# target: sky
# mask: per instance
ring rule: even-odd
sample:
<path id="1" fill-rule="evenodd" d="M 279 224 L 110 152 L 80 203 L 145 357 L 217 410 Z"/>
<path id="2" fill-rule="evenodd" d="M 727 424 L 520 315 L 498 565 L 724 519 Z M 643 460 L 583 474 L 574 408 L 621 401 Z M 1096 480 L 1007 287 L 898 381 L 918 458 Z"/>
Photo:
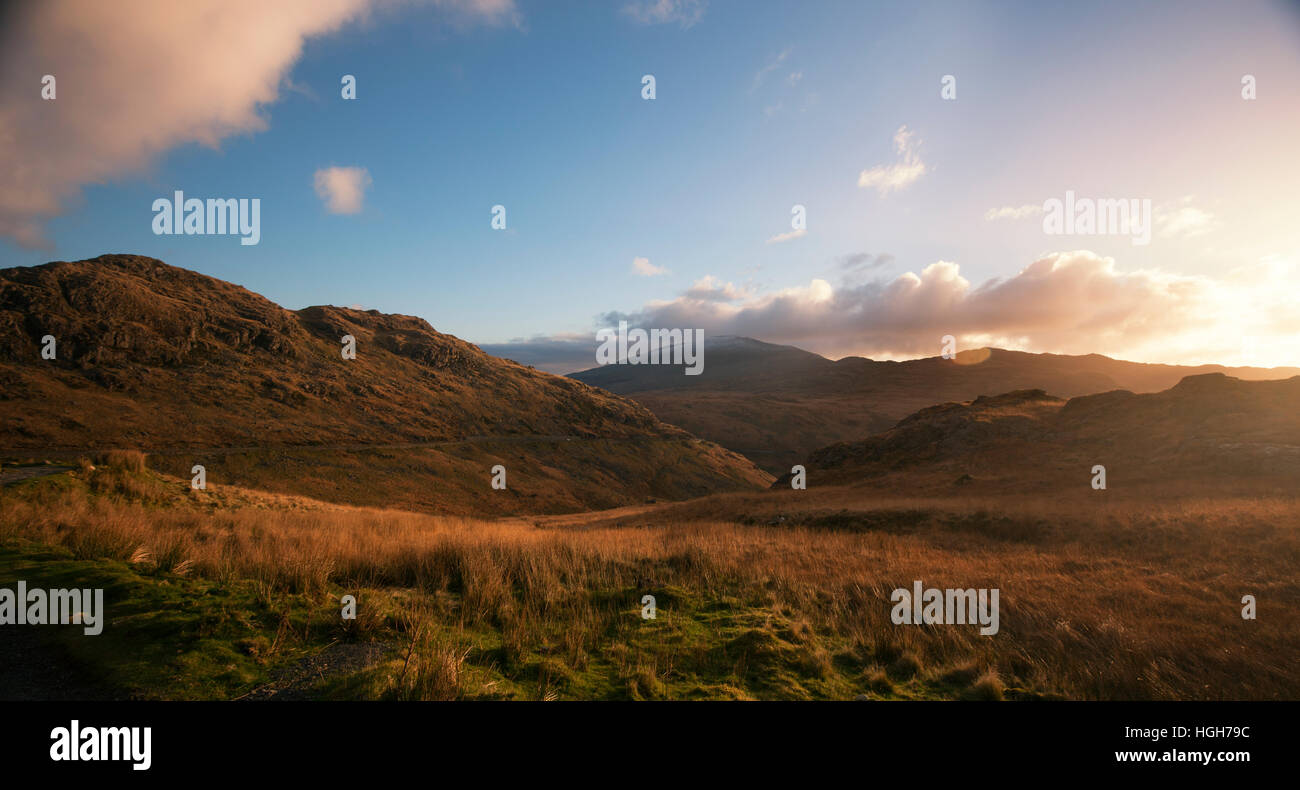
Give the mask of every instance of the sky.
<path id="1" fill-rule="evenodd" d="M 52 0 L 9 8 L 0 42 L 0 267 L 138 253 L 241 285 L 291 309 L 326 303 L 421 316 L 437 329 L 556 373 L 594 367 L 595 330 L 625 320 L 632 326 L 693 329 L 791 344 L 827 355 L 899 359 L 937 355 L 947 334 L 962 347 L 987 346 L 1183 364 L 1300 365 L 1300 8 L 1287 2 L 910 3 L 615 0 L 606 3 L 551 0 L 196 0 L 192 2 Z M 154 201 L 180 190 L 188 198 L 259 199 L 260 237 L 155 234 Z M 1049 227 L 1050 201 L 1124 201 L 1141 221 L 1127 228 Z M 355 77 L 355 99 L 343 98 L 343 75 Z"/>

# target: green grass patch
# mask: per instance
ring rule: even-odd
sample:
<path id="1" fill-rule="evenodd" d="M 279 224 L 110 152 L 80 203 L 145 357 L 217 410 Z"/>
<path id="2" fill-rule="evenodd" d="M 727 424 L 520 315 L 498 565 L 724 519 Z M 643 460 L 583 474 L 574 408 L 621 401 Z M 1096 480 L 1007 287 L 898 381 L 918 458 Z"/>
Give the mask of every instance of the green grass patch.
<path id="1" fill-rule="evenodd" d="M 63 664 L 110 697 L 153 699 L 233 699 L 270 679 L 271 673 L 327 643 L 338 612 L 298 596 L 267 596 L 248 580 L 224 584 L 166 574 L 143 575 L 121 561 L 75 559 L 68 549 L 12 540 L 0 544 L 0 585 L 12 588 L 21 579 L 30 588 L 103 588 L 106 617 L 101 634 L 89 637 L 80 625 L 26 625 L 48 652 L 47 659 Z"/>

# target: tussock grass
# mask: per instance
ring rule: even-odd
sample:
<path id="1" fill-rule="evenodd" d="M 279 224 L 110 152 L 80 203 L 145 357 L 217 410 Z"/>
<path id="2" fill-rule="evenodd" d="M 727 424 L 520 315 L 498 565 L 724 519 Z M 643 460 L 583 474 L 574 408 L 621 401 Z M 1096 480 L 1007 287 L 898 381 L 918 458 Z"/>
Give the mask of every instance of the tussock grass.
<path id="1" fill-rule="evenodd" d="M 96 465 L 106 466 L 129 473 L 142 474 L 146 471 L 146 454 L 136 450 L 112 450 L 98 455 L 95 460 Z"/>
<path id="2" fill-rule="evenodd" d="M 374 670 L 360 694 L 388 698 L 847 698 L 869 691 L 879 696 L 993 699 L 1050 696 L 1102 699 L 1300 699 L 1300 580 L 1300 504 L 1294 499 L 1174 499 L 1164 502 L 895 500 L 817 499 L 717 497 L 602 523 L 585 518 L 576 528 L 518 520 L 488 521 L 371 509 L 159 506 L 129 492 L 104 495 L 91 477 L 88 486 L 0 494 L 0 537 L 66 546 L 77 559 L 129 561 L 139 572 L 180 573 L 211 580 L 253 580 L 270 594 L 329 597 L 361 589 L 366 622 L 339 628 L 345 638 L 387 640 L 395 657 Z M 890 622 L 890 592 L 920 579 L 928 586 L 1001 589 L 1000 634 L 982 638 L 975 626 L 900 626 Z M 1261 619 L 1242 621 L 1240 597 L 1257 595 Z M 658 618 L 641 620 L 640 598 L 656 595 Z M 780 525 L 766 525 L 768 512 L 789 515 Z M 183 480 L 168 484 L 183 495 Z"/>

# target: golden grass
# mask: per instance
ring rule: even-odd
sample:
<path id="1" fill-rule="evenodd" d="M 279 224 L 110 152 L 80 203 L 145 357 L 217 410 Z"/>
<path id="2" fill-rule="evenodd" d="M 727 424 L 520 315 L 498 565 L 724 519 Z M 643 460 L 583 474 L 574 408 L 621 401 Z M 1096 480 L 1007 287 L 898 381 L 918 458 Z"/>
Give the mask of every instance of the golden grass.
<path id="1" fill-rule="evenodd" d="M 299 509 L 155 507 L 75 489 L 0 497 L 0 538 L 19 537 L 69 546 L 78 557 L 143 562 L 216 579 L 250 578 L 274 590 L 305 592 L 359 588 L 407 591 L 411 596 L 413 656 L 386 695 L 402 698 L 455 698 L 460 692 L 465 651 L 419 625 L 431 618 L 454 628 L 489 627 L 500 631 L 503 669 L 545 644 L 557 656 L 551 679 L 562 689 L 565 673 L 583 670 L 593 655 L 624 656 L 611 622 L 637 617 L 625 604 L 645 591 L 672 590 L 695 600 L 735 599 L 788 625 L 784 639 L 799 647 L 799 672 L 823 678 L 845 662 L 860 666 L 861 687 L 885 694 L 914 677 L 960 679 L 960 696 L 997 700 L 1008 690 L 1083 698 L 1300 698 L 1300 580 L 1300 502 L 1293 498 L 1132 500 L 1077 497 L 1052 501 L 895 499 L 864 502 L 844 490 L 806 497 L 778 494 L 715 497 L 601 521 L 577 516 L 578 527 L 536 526 L 526 520 L 486 521 L 360 508 Z M 937 587 L 1001 589 L 1001 633 L 981 638 L 973 626 L 897 626 L 890 621 L 890 592 L 915 580 Z M 655 688 L 673 669 L 629 655 L 625 669 Z M 1240 598 L 1247 593 L 1258 597 L 1259 620 L 1242 620 Z M 454 608 L 425 606 L 451 596 Z"/>
<path id="2" fill-rule="evenodd" d="M 146 454 L 137 450 L 111 450 L 97 456 L 95 460 L 97 464 L 110 467 L 137 474 L 145 473 L 146 467 Z"/>

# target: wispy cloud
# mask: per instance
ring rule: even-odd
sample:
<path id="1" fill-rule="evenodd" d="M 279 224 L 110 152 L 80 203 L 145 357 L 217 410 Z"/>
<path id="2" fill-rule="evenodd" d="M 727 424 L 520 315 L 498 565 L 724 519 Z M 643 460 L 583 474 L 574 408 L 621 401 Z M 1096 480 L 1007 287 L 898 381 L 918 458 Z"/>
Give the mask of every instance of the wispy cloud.
<path id="1" fill-rule="evenodd" d="M 702 18 L 707 7 L 705 0 L 638 0 L 623 6 L 623 12 L 639 23 L 648 25 L 676 23 L 684 29 L 690 28 Z"/>
<path id="2" fill-rule="evenodd" d="M 879 165 L 862 171 L 859 175 L 858 184 L 860 188 L 876 188 L 882 196 L 893 190 L 904 188 L 917 180 L 926 173 L 927 167 L 916 152 L 920 141 L 914 141 L 912 132 L 904 125 L 898 129 L 893 138 L 896 150 L 900 161 L 887 165 Z"/>
<path id="3" fill-rule="evenodd" d="M 804 237 L 807 233 L 807 229 L 797 229 L 791 231 L 775 235 L 767 239 L 765 243 L 770 244 L 780 243 Z"/>
<path id="4" fill-rule="evenodd" d="M 1214 214 L 1192 205 L 1193 197 L 1189 195 L 1175 202 L 1158 206 L 1154 212 L 1158 235 L 1171 238 L 1188 238 L 1198 236 L 1215 229 L 1219 225 Z"/>
<path id="5" fill-rule="evenodd" d="M 847 255 L 839 259 L 841 269 L 847 271 L 860 271 L 878 268 L 888 265 L 894 261 L 894 256 L 888 253 L 876 255 L 864 252 Z"/>
<path id="6" fill-rule="evenodd" d="M 447 12 L 448 17 L 461 26 L 475 25 L 481 23 L 489 25 L 511 25 L 518 28 L 523 27 L 523 18 L 519 11 L 515 0 L 431 0 L 433 5 Z M 417 4 L 422 0 L 406 0 Z"/>
<path id="7" fill-rule="evenodd" d="M 769 61 L 756 72 L 753 78 L 750 89 L 750 93 L 755 92 L 764 82 L 769 75 L 783 64 L 790 54 L 790 50 L 787 48 L 778 53 L 774 58 Z"/>
<path id="8" fill-rule="evenodd" d="M 365 192 L 373 183 L 367 169 L 359 167 L 330 167 L 316 170 L 314 177 L 314 188 L 317 195 L 324 202 L 328 212 L 334 214 L 356 214 L 362 211 Z"/>
<path id="9" fill-rule="evenodd" d="M 988 221 L 995 221 L 1007 219 L 1012 220 L 1018 220 L 1043 214 L 1045 210 L 1041 204 L 1025 204 L 1020 206 L 1006 206 L 989 209 L 984 215 L 984 219 Z"/>
<path id="10" fill-rule="evenodd" d="M 633 272 L 639 276 L 648 277 L 665 275 L 670 274 L 669 270 L 663 267 L 654 265 L 646 257 L 634 257 L 632 264 Z"/>

